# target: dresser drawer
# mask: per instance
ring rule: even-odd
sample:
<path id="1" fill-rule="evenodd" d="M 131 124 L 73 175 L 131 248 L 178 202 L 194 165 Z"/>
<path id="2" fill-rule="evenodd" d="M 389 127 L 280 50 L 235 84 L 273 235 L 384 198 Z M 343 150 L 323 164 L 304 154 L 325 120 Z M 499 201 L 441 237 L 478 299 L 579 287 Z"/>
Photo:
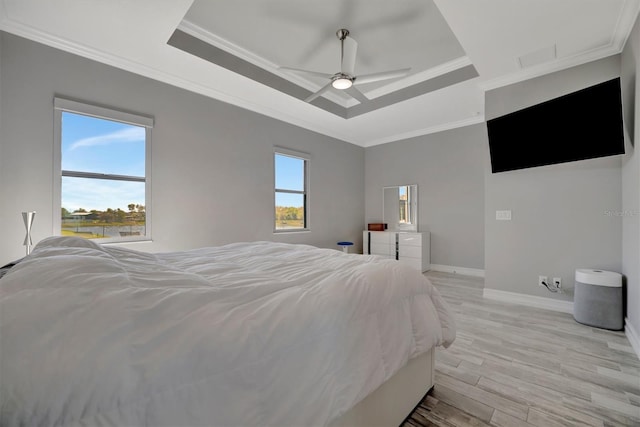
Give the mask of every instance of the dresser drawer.
<path id="1" fill-rule="evenodd" d="M 422 247 L 422 234 L 414 233 L 398 233 L 398 242 L 400 246 L 413 246 Z"/>
<path id="2" fill-rule="evenodd" d="M 408 246 L 401 244 L 400 243 L 398 250 L 399 254 L 399 258 L 402 258 L 407 257 L 421 259 L 422 257 L 422 248 L 419 246 Z"/>
<path id="3" fill-rule="evenodd" d="M 383 232 L 370 232 L 370 241 L 372 245 L 375 244 L 377 245 L 380 244 L 388 245 L 395 242 L 395 233 Z"/>
<path id="4" fill-rule="evenodd" d="M 364 230 L 363 235 L 363 253 L 381 256 L 388 258 L 397 259 L 403 263 L 411 266 L 419 271 L 428 270 L 430 267 L 430 234 L 427 232 L 403 232 L 395 231 L 377 232 Z"/>
<path id="5" fill-rule="evenodd" d="M 379 244 L 371 242 L 370 247 L 370 254 L 373 255 L 384 255 L 388 256 L 392 255 L 392 249 L 390 245 L 388 244 Z"/>

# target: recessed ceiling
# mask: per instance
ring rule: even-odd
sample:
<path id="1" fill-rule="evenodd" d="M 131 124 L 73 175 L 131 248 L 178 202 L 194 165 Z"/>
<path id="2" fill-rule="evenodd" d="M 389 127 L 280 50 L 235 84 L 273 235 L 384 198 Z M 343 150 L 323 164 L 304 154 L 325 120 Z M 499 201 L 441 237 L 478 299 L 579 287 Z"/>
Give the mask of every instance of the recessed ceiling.
<path id="1" fill-rule="evenodd" d="M 24 37 L 183 88 L 361 146 L 368 146 L 484 121 L 484 91 L 619 53 L 622 49 L 640 9 L 640 0 L 406 0 L 395 2 L 376 0 L 245 0 L 223 1 L 191 0 L 138 0 L 130 2 L 95 0 L 0 0 L 0 29 Z M 405 77 L 360 88 L 371 101 L 360 102 L 336 90 L 308 104 L 303 99 L 322 85 L 324 81 L 284 72 L 277 67 L 284 66 L 335 73 L 340 67 L 339 43 L 334 33 L 340 28 L 347 28 L 358 43 L 356 73 L 364 74 L 409 67 L 412 73 Z M 213 51 L 237 62 L 236 68 L 217 59 Z M 261 80 L 253 72 L 270 78 Z"/>
<path id="2" fill-rule="evenodd" d="M 357 90 L 329 90 L 313 104 L 346 119 L 362 114 L 476 77 L 477 73 L 434 3 L 429 0 L 407 0 L 399 3 L 382 0 L 326 0 L 322 2 L 292 2 L 288 0 L 265 2 L 261 0 L 241 0 L 222 4 L 204 0 L 195 0 L 179 27 L 169 41 L 171 45 L 302 100 L 328 84 L 328 79 L 279 69 L 285 66 L 314 71 L 330 75 L 340 71 L 341 45 L 336 34 L 338 30 L 347 29 L 350 37 L 358 42 L 355 69 L 357 75 L 409 68 L 410 72 L 405 77 L 359 85 L 356 77 Z"/>

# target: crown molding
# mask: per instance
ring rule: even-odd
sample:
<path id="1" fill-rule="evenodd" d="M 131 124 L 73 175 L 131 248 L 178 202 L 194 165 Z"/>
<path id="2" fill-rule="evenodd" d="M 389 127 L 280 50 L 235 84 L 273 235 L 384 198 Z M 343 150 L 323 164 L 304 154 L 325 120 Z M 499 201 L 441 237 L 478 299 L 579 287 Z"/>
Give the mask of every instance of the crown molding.
<path id="1" fill-rule="evenodd" d="M 624 48 L 627 39 L 632 29 L 640 10 L 640 0 L 625 0 L 618 16 L 616 26 L 609 42 L 605 45 L 588 50 L 582 53 L 573 55 L 548 63 L 537 65 L 508 75 L 485 81 L 479 84 L 480 89 L 487 91 L 495 89 L 570 68 L 621 53 Z"/>
<path id="2" fill-rule="evenodd" d="M 261 56 L 257 55 L 250 51 L 197 25 L 187 20 L 183 20 L 176 28 L 192 36 L 226 51 L 253 64 L 271 71 L 278 68 L 278 65 L 268 60 Z"/>
<path id="3" fill-rule="evenodd" d="M 300 114 L 291 114 L 271 108 L 265 105 L 254 103 L 222 91 L 149 66 L 126 58 L 48 33 L 23 23 L 10 17 L 6 7 L 5 0 L 0 0 L 0 30 L 73 54 L 127 71 L 177 87 L 213 98 L 220 101 L 306 129 L 362 147 L 381 144 L 478 123 L 485 120 L 476 118 L 431 127 L 406 133 L 393 134 L 384 138 L 368 142 L 359 141 L 354 136 L 337 131 L 331 125 L 323 126 L 306 119 Z M 442 65 L 441 73 L 447 72 L 447 67 L 455 69 L 464 65 L 469 58 L 464 57 Z M 185 32 L 195 31 L 194 27 L 185 28 Z M 427 72 L 438 73 L 438 69 L 432 69 Z"/>
<path id="4" fill-rule="evenodd" d="M 317 91 L 322 86 L 293 72 L 284 72 L 279 69 L 279 65 L 201 27 L 185 19 L 176 28 L 202 41 L 225 51 L 263 69 L 288 80 L 313 92 Z M 416 84 L 473 64 L 468 57 L 464 56 L 394 81 L 383 86 L 363 92 L 369 99 L 374 99 Z M 347 100 L 329 91 L 322 96 L 346 108 L 359 104 L 359 102 L 351 98 Z M 326 74 L 333 74 L 331 71 Z"/>
<path id="5" fill-rule="evenodd" d="M 304 119 L 299 115 L 288 114 L 259 104 L 255 104 L 216 89 L 173 75 L 125 58 L 56 36 L 50 34 L 13 20 L 9 19 L 4 10 L 4 1 L 0 1 L 0 15 L 0 30 L 67 52 L 102 63 L 197 93 L 270 117 L 362 147 L 372 146 L 466 126 L 484 121 L 484 116 L 480 115 L 469 119 L 447 123 L 410 132 L 390 135 L 384 138 L 365 142 L 358 141 L 352 136 L 337 132 L 333 127 L 323 127 Z"/>
<path id="6" fill-rule="evenodd" d="M 322 86 L 310 80 L 306 79 L 302 76 L 292 72 L 284 72 L 280 70 L 278 65 L 234 43 L 211 32 L 187 20 L 183 20 L 176 28 L 204 42 L 216 47 L 250 63 L 266 70 L 306 89 L 313 92 L 319 90 Z M 333 102 L 346 108 L 358 104 L 358 101 L 351 98 L 347 99 L 329 91 L 322 96 L 329 99 Z M 333 73 L 328 72 L 326 73 L 332 75 Z"/>
<path id="7" fill-rule="evenodd" d="M 0 0 L 0 30 L 10 33 L 74 54 L 190 91 L 227 103 L 331 137 L 363 147 L 367 147 L 425 135 L 484 122 L 484 116 L 480 115 L 464 119 L 406 132 L 394 134 L 370 141 L 364 141 L 348 132 L 337 130 L 328 123 L 318 123 L 298 109 L 288 112 L 270 107 L 267 103 L 260 104 L 231 94 L 212 86 L 203 84 L 118 55 L 108 51 L 98 49 L 44 32 L 12 18 L 8 13 L 6 0 Z M 616 27 L 608 44 L 592 50 L 556 61 L 553 66 L 543 64 L 510 75 L 479 83 L 478 87 L 485 91 L 564 69 L 620 53 L 623 49 L 640 10 L 640 0 L 625 0 L 617 20 Z M 446 67 L 456 68 L 470 62 L 468 58 L 463 57 L 424 72 L 426 74 L 431 73 L 446 72 Z M 287 74 L 286 79 L 292 79 L 291 75 Z M 370 91 L 375 92 L 387 86 Z M 422 73 L 417 74 L 422 77 Z"/>
<path id="8" fill-rule="evenodd" d="M 618 53 L 622 52 L 635 23 L 639 13 L 640 13 L 640 0 L 626 0 L 624 3 L 619 15 L 615 30 L 611 40 L 611 45 L 617 47 Z"/>
<path id="9" fill-rule="evenodd" d="M 479 83 L 478 87 L 485 92 L 491 90 L 510 85 L 522 82 L 527 80 L 567 69 L 611 56 L 620 53 L 610 45 L 602 47 L 593 49 L 578 55 L 574 55 L 567 57 L 548 63 L 538 65 L 504 76 Z"/>
<path id="10" fill-rule="evenodd" d="M 479 114 L 477 115 L 466 119 L 437 125 L 408 132 L 393 135 L 359 144 L 365 148 L 412 138 L 445 131 L 468 126 L 485 122 L 484 114 Z"/>
<path id="11" fill-rule="evenodd" d="M 294 115 L 259 104 L 253 103 L 225 92 L 195 82 L 119 56 L 59 37 L 50 34 L 13 20 L 6 17 L 0 24 L 0 30 L 67 52 L 108 65 L 187 90 L 276 119 L 356 145 L 353 137 L 336 131 L 331 127 L 324 127 L 303 119 L 300 115 Z"/>
<path id="12" fill-rule="evenodd" d="M 367 97 L 371 99 L 374 99 L 392 92 L 397 91 L 418 83 L 440 76 L 465 67 L 469 65 L 473 65 L 471 61 L 468 57 L 464 56 L 447 62 L 423 71 L 411 75 L 378 88 L 364 92 Z"/>

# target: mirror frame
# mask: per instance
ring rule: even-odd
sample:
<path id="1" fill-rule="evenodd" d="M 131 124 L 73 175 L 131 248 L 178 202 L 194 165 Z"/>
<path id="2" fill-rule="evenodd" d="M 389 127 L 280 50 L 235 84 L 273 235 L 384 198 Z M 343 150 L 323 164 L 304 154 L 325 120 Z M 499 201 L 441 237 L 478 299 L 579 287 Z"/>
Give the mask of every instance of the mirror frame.
<path id="1" fill-rule="evenodd" d="M 389 186 L 383 187 L 383 222 L 388 223 L 388 231 L 411 231 L 418 232 L 418 184 L 405 184 L 407 185 Z M 409 223 L 402 223 L 397 220 L 400 216 L 399 211 L 396 215 L 392 215 L 393 221 L 389 221 L 389 213 L 385 214 L 388 210 L 386 207 L 385 194 L 387 190 L 392 189 L 398 190 L 403 187 L 407 187 L 409 196 L 409 210 L 412 221 Z"/>

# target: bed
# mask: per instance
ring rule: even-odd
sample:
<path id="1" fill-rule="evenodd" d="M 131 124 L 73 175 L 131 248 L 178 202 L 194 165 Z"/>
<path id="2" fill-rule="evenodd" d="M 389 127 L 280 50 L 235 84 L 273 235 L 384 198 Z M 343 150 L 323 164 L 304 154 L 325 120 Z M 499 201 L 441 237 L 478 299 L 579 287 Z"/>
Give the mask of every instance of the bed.
<path id="1" fill-rule="evenodd" d="M 268 242 L 249 242 L 177 252 L 152 254 L 71 237 L 50 237 L 40 242 L 29 256 L 12 266 L 0 281 L 0 425 L 129 426 L 277 426 L 398 425 L 433 384 L 433 348 L 450 345 L 455 338 L 455 325 L 451 312 L 434 287 L 422 274 L 396 261 L 307 246 Z"/>

